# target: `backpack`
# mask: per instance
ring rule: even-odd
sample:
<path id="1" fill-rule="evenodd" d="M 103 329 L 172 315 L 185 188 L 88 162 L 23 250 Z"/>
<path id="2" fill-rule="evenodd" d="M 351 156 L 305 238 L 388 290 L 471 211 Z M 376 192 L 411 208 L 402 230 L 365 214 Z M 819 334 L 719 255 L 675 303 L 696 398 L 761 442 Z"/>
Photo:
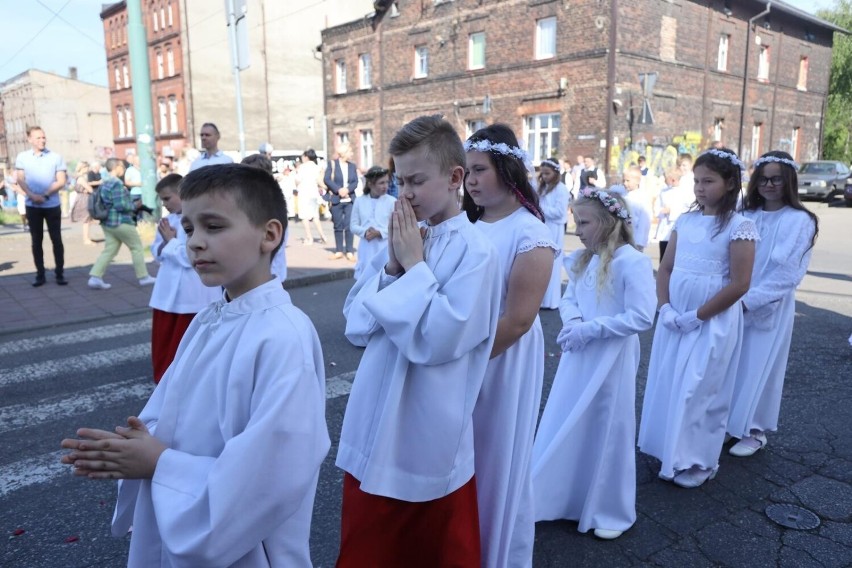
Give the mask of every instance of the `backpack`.
<path id="1" fill-rule="evenodd" d="M 104 220 L 108 218 L 109 207 L 105 204 L 101 195 L 101 187 L 96 187 L 88 197 L 88 202 L 87 207 L 90 217 L 95 220 Z"/>

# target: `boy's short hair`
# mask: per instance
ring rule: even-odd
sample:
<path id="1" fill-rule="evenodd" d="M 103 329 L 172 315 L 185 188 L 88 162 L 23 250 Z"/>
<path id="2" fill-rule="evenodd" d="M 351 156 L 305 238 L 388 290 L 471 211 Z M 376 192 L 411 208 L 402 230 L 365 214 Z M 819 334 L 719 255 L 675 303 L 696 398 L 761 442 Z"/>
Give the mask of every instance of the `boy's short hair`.
<path id="1" fill-rule="evenodd" d="M 248 218 L 253 225 L 260 227 L 272 219 L 277 219 L 282 225 L 282 240 L 287 227 L 287 216 L 286 205 L 281 189 L 271 174 L 260 168 L 239 164 L 220 164 L 202 167 L 191 172 L 184 177 L 180 185 L 180 197 L 182 201 L 189 200 L 208 194 L 232 195 L 237 206 Z"/>
<path id="2" fill-rule="evenodd" d="M 457 166 L 465 167 L 466 159 L 464 147 L 461 139 L 451 124 L 438 115 L 418 117 L 404 125 L 396 134 L 390 142 L 389 153 L 393 156 L 399 156 L 421 147 L 425 147 L 429 158 L 438 161 L 442 172 L 448 172 Z"/>
<path id="3" fill-rule="evenodd" d="M 176 173 L 172 173 L 165 176 L 157 183 L 155 187 L 155 191 L 158 195 L 161 192 L 166 189 L 177 189 L 183 177 L 182 175 Z"/>
<path id="4" fill-rule="evenodd" d="M 272 175 L 274 172 L 273 165 L 271 160 L 263 154 L 252 154 L 242 159 L 241 164 L 263 169 Z"/>

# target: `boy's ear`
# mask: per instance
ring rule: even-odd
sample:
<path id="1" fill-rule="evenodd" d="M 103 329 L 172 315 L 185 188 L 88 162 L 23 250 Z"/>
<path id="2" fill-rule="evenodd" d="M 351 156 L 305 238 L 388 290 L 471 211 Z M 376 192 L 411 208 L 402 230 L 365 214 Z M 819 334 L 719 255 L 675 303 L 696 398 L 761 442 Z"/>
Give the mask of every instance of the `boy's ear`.
<path id="1" fill-rule="evenodd" d="M 450 179 L 451 189 L 456 190 L 460 188 L 462 183 L 464 179 L 465 168 L 457 164 L 451 171 L 451 175 Z"/>
<path id="2" fill-rule="evenodd" d="M 261 250 L 264 252 L 272 252 L 282 241 L 284 232 L 282 223 L 277 219 L 270 219 L 264 226 L 264 233 L 261 245 Z"/>

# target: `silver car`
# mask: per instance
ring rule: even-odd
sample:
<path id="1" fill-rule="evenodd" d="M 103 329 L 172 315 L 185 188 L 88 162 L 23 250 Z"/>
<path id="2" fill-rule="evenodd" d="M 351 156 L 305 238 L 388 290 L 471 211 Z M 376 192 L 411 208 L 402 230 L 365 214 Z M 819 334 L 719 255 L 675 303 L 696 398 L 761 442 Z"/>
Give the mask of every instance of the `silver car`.
<path id="1" fill-rule="evenodd" d="M 806 162 L 802 164 L 798 173 L 798 193 L 800 197 L 818 198 L 830 201 L 836 194 L 841 194 L 846 183 L 846 179 L 850 176 L 850 170 L 844 163 L 837 161 L 816 161 L 812 162 Z"/>

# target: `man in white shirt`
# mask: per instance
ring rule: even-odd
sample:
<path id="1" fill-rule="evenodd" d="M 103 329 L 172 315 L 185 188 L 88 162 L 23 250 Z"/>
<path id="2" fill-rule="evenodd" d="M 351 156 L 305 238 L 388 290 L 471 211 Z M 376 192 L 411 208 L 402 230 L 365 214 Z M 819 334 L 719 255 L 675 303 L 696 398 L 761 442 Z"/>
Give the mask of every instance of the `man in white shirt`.
<path id="1" fill-rule="evenodd" d="M 647 247 L 649 239 L 651 226 L 651 218 L 650 201 L 640 188 L 642 180 L 642 175 L 640 167 L 635 165 L 629 167 L 624 174 L 624 185 L 628 192 L 626 199 L 633 218 L 633 226 L 634 242 L 638 250 L 643 251 Z"/>
<path id="2" fill-rule="evenodd" d="M 215 124 L 211 123 L 206 123 L 202 125 L 200 134 L 201 144 L 203 151 L 199 157 L 192 162 L 189 169 L 190 172 L 206 166 L 217 164 L 226 164 L 233 163 L 232 159 L 226 155 L 218 148 L 218 144 L 220 137 L 219 131 Z"/>

